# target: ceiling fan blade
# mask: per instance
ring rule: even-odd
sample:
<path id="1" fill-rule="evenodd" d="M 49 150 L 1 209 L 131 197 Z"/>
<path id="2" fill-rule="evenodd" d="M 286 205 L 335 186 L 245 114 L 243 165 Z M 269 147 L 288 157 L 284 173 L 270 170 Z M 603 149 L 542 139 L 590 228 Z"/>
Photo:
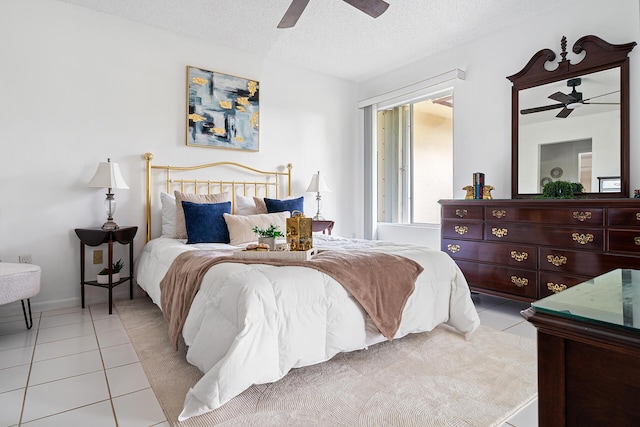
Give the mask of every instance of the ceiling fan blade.
<path id="1" fill-rule="evenodd" d="M 349 4 L 372 17 L 376 18 L 383 14 L 387 9 L 389 7 L 388 3 L 382 0 L 342 0 Z"/>
<path id="2" fill-rule="evenodd" d="M 584 100 L 584 101 L 588 101 L 593 99 L 605 96 L 620 92 L 618 89 L 617 91 L 615 91 L 599 95 L 595 96 L 592 97 Z"/>
<path id="3" fill-rule="evenodd" d="M 523 114 L 527 114 L 540 112 L 545 111 L 562 108 L 566 106 L 563 104 L 554 104 L 552 105 L 544 106 L 526 109 L 521 110 L 520 113 Z"/>
<path id="4" fill-rule="evenodd" d="M 295 25 L 309 2 L 309 0 L 293 0 L 291 4 L 285 13 L 285 14 L 276 28 L 291 28 Z"/>
<path id="5" fill-rule="evenodd" d="M 572 103 L 577 101 L 577 99 L 569 95 L 565 94 L 561 92 L 557 92 L 547 97 L 554 100 L 555 100 L 564 104 L 567 104 Z"/>
<path id="6" fill-rule="evenodd" d="M 574 109 L 565 108 L 564 109 L 560 111 L 561 112 L 557 114 L 556 117 L 561 118 L 566 118 L 573 110 Z"/>
<path id="7" fill-rule="evenodd" d="M 614 103 L 616 102 L 611 103 L 589 102 L 582 102 L 582 104 L 595 105 L 620 105 L 620 103 Z"/>

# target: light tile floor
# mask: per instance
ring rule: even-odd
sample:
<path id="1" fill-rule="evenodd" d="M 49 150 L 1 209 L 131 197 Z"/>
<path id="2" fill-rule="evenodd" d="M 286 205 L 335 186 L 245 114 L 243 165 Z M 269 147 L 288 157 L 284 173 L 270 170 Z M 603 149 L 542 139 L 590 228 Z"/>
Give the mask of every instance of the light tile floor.
<path id="1" fill-rule="evenodd" d="M 108 315 L 107 304 L 97 304 L 83 310 L 79 307 L 34 313 L 34 327 L 27 331 L 22 315 L 4 316 L 0 306 L 0 427 L 24 426 L 29 427 L 86 427 L 145 427 L 156 426 L 169 427 L 168 423 L 116 313 Z M 473 297 L 483 325 L 530 338 L 535 339 L 535 329 L 520 316 L 519 312 L 530 305 L 477 294 Z M 500 427 L 537 427 L 537 401 L 534 401 Z"/>

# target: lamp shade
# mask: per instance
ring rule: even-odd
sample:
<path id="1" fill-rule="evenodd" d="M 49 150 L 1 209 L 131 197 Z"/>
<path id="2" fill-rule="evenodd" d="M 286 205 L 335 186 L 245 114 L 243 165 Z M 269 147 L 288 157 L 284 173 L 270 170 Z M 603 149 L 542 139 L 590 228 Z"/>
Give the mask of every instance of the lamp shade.
<path id="1" fill-rule="evenodd" d="M 116 163 L 112 163 L 109 158 L 106 162 L 101 162 L 98 167 L 93 177 L 87 185 L 89 187 L 96 187 L 116 189 L 129 189 L 120 171 L 119 165 Z"/>
<path id="2" fill-rule="evenodd" d="M 318 170 L 318 172 L 312 176 L 312 179 L 306 191 L 307 192 L 331 192 L 324 179 L 324 175 L 323 177 Z"/>

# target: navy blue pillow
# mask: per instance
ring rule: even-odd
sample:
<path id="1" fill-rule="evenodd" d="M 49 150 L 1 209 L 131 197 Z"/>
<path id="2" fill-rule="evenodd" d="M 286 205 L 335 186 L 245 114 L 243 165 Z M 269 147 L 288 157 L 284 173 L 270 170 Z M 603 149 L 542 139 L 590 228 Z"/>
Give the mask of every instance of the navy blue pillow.
<path id="1" fill-rule="evenodd" d="M 182 202 L 185 218 L 185 223 L 187 234 L 187 244 L 202 243 L 230 243 L 228 228 L 222 214 L 226 213 L 231 214 L 231 202 L 205 204 L 183 201 Z"/>
<path id="2" fill-rule="evenodd" d="M 304 197 L 302 196 L 296 199 L 288 199 L 284 200 L 264 198 L 264 200 L 268 213 L 274 213 L 288 211 L 293 213 L 294 209 L 303 213 L 304 211 Z"/>

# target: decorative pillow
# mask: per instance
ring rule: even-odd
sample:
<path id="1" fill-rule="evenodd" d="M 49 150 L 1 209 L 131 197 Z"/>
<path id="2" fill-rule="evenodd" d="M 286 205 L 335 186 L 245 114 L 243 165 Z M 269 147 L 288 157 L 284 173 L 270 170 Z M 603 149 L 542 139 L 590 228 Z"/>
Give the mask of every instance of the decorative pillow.
<path id="1" fill-rule="evenodd" d="M 183 210 L 182 201 L 185 201 L 203 204 L 219 203 L 231 201 L 231 194 L 228 192 L 216 194 L 198 194 L 182 193 L 178 191 L 174 191 L 176 199 L 176 227 L 175 238 L 183 239 L 188 237 L 185 225 L 185 218 Z"/>
<path id="2" fill-rule="evenodd" d="M 284 233 L 286 232 L 286 219 L 290 217 L 290 213 L 287 211 L 270 214 L 242 215 L 236 215 L 222 214 L 227 226 L 231 245 L 239 245 L 245 243 L 258 241 L 258 236 L 252 231 L 253 227 L 263 228 L 267 228 L 272 224 L 278 227 L 278 229 Z"/>
<path id="3" fill-rule="evenodd" d="M 235 214 L 240 215 L 254 215 L 258 213 L 256 209 L 256 205 L 253 197 L 248 196 L 244 196 L 236 194 L 235 197 Z M 265 212 L 267 214 L 265 206 Z"/>
<path id="4" fill-rule="evenodd" d="M 229 233 L 223 215 L 231 212 L 231 202 L 215 203 L 198 203 L 183 201 L 182 203 L 185 219 L 185 226 L 188 234 L 187 244 L 202 243 L 229 243 Z"/>
<path id="5" fill-rule="evenodd" d="M 257 197 L 253 197 L 254 202 L 256 209 L 256 213 L 259 214 L 265 214 L 269 213 L 266 206 L 263 198 Z"/>
<path id="6" fill-rule="evenodd" d="M 174 197 L 162 191 L 160 194 L 161 204 L 162 222 L 161 235 L 167 237 L 174 238 L 176 234 L 176 201 Z"/>
<path id="7" fill-rule="evenodd" d="M 283 200 L 275 199 L 263 198 L 268 212 L 271 213 L 286 211 L 292 212 L 296 210 L 304 213 L 304 197 L 302 196 L 295 199 L 287 199 Z"/>

